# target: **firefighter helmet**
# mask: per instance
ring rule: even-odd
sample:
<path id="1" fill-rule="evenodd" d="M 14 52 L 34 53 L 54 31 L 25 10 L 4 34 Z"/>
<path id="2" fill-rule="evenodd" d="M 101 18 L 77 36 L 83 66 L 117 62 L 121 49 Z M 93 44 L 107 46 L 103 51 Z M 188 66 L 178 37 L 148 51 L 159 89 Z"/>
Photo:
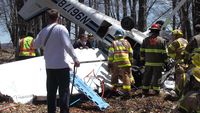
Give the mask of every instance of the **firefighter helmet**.
<path id="1" fill-rule="evenodd" d="M 180 29 L 176 29 L 172 31 L 172 35 L 178 38 L 183 37 L 183 34 L 181 30 Z"/>
<path id="2" fill-rule="evenodd" d="M 121 30 L 117 30 L 114 35 L 116 37 L 114 38 L 124 37 L 124 32 Z"/>
<path id="3" fill-rule="evenodd" d="M 195 79 L 199 82 L 200 82 L 200 68 L 198 67 L 196 67 L 192 69 L 192 73 Z"/>
<path id="4" fill-rule="evenodd" d="M 158 24 L 152 24 L 151 28 L 149 29 L 152 30 L 156 30 L 160 31 L 161 30 L 161 26 Z"/>

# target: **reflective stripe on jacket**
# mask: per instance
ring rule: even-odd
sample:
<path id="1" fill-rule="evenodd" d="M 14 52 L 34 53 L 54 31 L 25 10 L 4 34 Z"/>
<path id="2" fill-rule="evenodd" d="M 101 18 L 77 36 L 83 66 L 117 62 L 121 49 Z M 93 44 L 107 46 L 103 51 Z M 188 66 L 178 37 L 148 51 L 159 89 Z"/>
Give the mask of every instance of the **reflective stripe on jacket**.
<path id="1" fill-rule="evenodd" d="M 188 43 L 189 42 L 185 39 L 183 38 L 179 38 L 175 40 L 168 46 L 167 50 L 168 48 L 168 55 L 172 58 L 176 60 L 179 59 L 183 59 L 184 57 L 184 52 L 186 47 Z"/>
<path id="2" fill-rule="evenodd" d="M 131 65 L 133 61 L 133 51 L 129 42 L 125 39 L 121 39 L 117 40 L 113 41 L 113 42 L 110 48 L 109 47 L 108 60 L 111 63 L 115 63 L 115 65 L 117 65 L 119 67 L 124 67 L 131 66 Z"/>
<path id="3" fill-rule="evenodd" d="M 165 45 L 165 40 L 158 36 L 154 38 L 150 37 L 145 38 L 141 46 L 140 50 L 141 60 L 145 61 L 145 66 L 163 66 L 167 59 L 167 55 Z"/>
<path id="4" fill-rule="evenodd" d="M 36 56 L 35 49 L 33 47 L 33 38 L 29 36 L 26 37 L 20 40 L 20 49 L 19 56 Z"/>

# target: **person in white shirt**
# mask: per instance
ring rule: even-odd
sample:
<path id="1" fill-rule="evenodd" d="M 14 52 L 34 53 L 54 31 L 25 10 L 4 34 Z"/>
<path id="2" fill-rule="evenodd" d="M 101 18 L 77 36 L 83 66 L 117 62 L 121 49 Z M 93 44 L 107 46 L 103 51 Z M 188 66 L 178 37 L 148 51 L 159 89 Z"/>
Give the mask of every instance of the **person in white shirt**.
<path id="1" fill-rule="evenodd" d="M 59 12 L 55 9 L 49 9 L 51 10 L 47 10 L 47 16 L 49 24 L 39 32 L 39 33 L 34 41 L 33 45 L 35 48 L 39 48 L 43 47 L 44 49 L 44 56 L 46 68 L 47 76 L 47 97 L 48 113 L 56 113 L 56 97 L 57 89 L 59 88 L 60 109 L 60 113 L 69 113 L 69 99 L 70 91 L 69 93 L 70 73 L 70 69 L 66 59 L 68 59 L 67 56 L 71 56 L 74 62 L 74 67 L 78 67 L 80 66 L 80 62 L 78 60 L 74 51 L 74 49 L 69 38 L 69 33 L 65 26 L 58 24 Z"/>

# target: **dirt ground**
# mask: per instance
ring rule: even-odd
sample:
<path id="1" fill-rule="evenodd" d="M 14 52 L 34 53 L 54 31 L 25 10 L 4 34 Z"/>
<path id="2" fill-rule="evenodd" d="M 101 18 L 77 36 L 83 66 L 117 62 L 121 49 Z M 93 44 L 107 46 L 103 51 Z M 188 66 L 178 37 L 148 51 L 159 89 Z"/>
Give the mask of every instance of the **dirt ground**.
<path id="1" fill-rule="evenodd" d="M 133 96 L 134 97 L 124 99 L 120 96 L 114 97 L 104 98 L 104 99 L 110 106 L 102 112 L 93 102 L 89 100 L 84 97 L 80 98 L 82 99 L 76 103 L 72 106 L 70 108 L 70 113 L 170 113 L 173 111 L 175 103 L 177 102 L 173 101 L 165 100 L 161 95 L 159 96 L 152 96 L 144 97 L 142 98 L 140 94 L 140 90 L 137 90 Z M 0 102 L 0 113 L 47 113 L 47 107 L 44 100 L 44 102 L 28 104 L 22 104 L 10 102 Z M 57 113 L 59 113 L 59 107 L 57 107 Z"/>
<path id="2" fill-rule="evenodd" d="M 165 98 L 165 94 L 162 94 L 162 93 L 158 96 L 154 96 L 142 97 L 141 94 L 141 90 L 131 92 L 133 93 L 132 97 L 128 98 L 124 98 L 121 96 L 116 96 L 112 97 L 108 96 L 109 92 L 106 92 L 103 98 L 110 106 L 104 111 L 101 111 L 94 103 L 83 96 L 81 96 L 80 101 L 79 101 L 72 106 L 70 108 L 70 113 L 171 113 L 175 107 L 177 102 L 178 101 L 174 101 L 166 100 Z M 29 104 L 25 104 L 13 103 L 11 98 L 8 96 L 0 93 L 0 113 L 47 113 L 47 106 L 45 101 L 41 102 L 36 102 Z M 0 64 L 1 64 L 14 61 L 14 50 L 10 49 L 6 50 L 0 50 Z M 57 107 L 57 112 L 59 113 L 59 107 Z M 78 98 L 80 97 L 75 97 Z"/>

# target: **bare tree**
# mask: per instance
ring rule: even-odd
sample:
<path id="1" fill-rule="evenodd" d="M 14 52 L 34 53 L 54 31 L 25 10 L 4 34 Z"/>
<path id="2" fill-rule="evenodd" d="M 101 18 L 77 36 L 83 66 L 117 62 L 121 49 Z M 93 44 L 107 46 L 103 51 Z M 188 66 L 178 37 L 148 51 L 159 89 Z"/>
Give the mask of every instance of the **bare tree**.
<path id="1" fill-rule="evenodd" d="M 146 15 L 148 15 L 151 9 L 155 4 L 158 0 L 154 0 L 152 4 L 150 4 L 150 5 L 147 11 L 146 10 Z"/>
<path id="2" fill-rule="evenodd" d="M 110 9 L 110 0 L 104 0 L 105 13 L 105 14 L 109 16 L 110 14 L 109 15 Z"/>
<path id="3" fill-rule="evenodd" d="M 184 33 L 186 38 L 189 40 L 191 40 L 188 38 L 192 37 L 191 28 L 189 17 L 189 10 L 190 2 L 188 2 L 184 5 L 183 6 L 181 9 L 181 27 L 183 31 L 183 33 Z"/>
<path id="4" fill-rule="evenodd" d="M 120 18 L 119 11 L 119 6 L 120 8 L 119 3 L 119 2 L 120 1 L 116 0 L 116 19 L 119 20 Z"/>
<path id="5" fill-rule="evenodd" d="M 76 32 L 75 36 L 76 35 L 77 38 L 79 36 L 80 36 L 80 35 L 85 33 L 85 30 L 82 28 L 80 26 L 78 32 L 79 30 L 78 35 L 78 36 L 77 36 L 77 32 L 78 31 L 74 31 Z M 84 0 L 79 0 L 79 2 L 84 4 Z M 77 24 L 75 28 L 79 28 L 78 27 Z M 76 29 L 76 30 L 77 30 L 77 29 Z"/>
<path id="6" fill-rule="evenodd" d="M 137 19 L 136 9 L 137 1 L 138 0 L 129 0 L 129 5 L 131 9 L 130 12 L 131 10 L 131 16 L 133 19 L 135 26 L 136 28 L 137 25 L 136 21 Z M 132 1 L 132 5 L 131 6 L 131 1 Z"/>
<path id="7" fill-rule="evenodd" d="M 193 23 L 193 30 L 194 28 L 194 26 L 198 23 L 200 23 L 200 6 L 199 8 L 200 4 L 200 0 L 193 0 L 192 5 L 193 6 L 192 9 Z M 196 34 L 195 30 L 194 30 L 194 34 Z"/>
<path id="8" fill-rule="evenodd" d="M 173 19 L 173 21 L 172 28 L 175 29 L 176 23 L 176 16 L 174 14 Z M 178 0 L 172 0 L 172 5 L 173 9 L 175 9 L 177 1 Z"/>
<path id="9" fill-rule="evenodd" d="M 145 31 L 146 25 L 146 17 L 147 17 L 146 13 L 147 7 L 147 0 L 139 0 L 139 10 L 138 14 L 139 12 L 138 17 L 138 29 L 141 31 Z"/>
<path id="10" fill-rule="evenodd" d="M 98 11 L 98 7 L 97 0 L 94 0 L 94 9 L 97 9 Z"/>
<path id="11" fill-rule="evenodd" d="M 123 13 L 123 17 L 126 17 L 127 15 L 127 0 L 122 0 Z"/>

